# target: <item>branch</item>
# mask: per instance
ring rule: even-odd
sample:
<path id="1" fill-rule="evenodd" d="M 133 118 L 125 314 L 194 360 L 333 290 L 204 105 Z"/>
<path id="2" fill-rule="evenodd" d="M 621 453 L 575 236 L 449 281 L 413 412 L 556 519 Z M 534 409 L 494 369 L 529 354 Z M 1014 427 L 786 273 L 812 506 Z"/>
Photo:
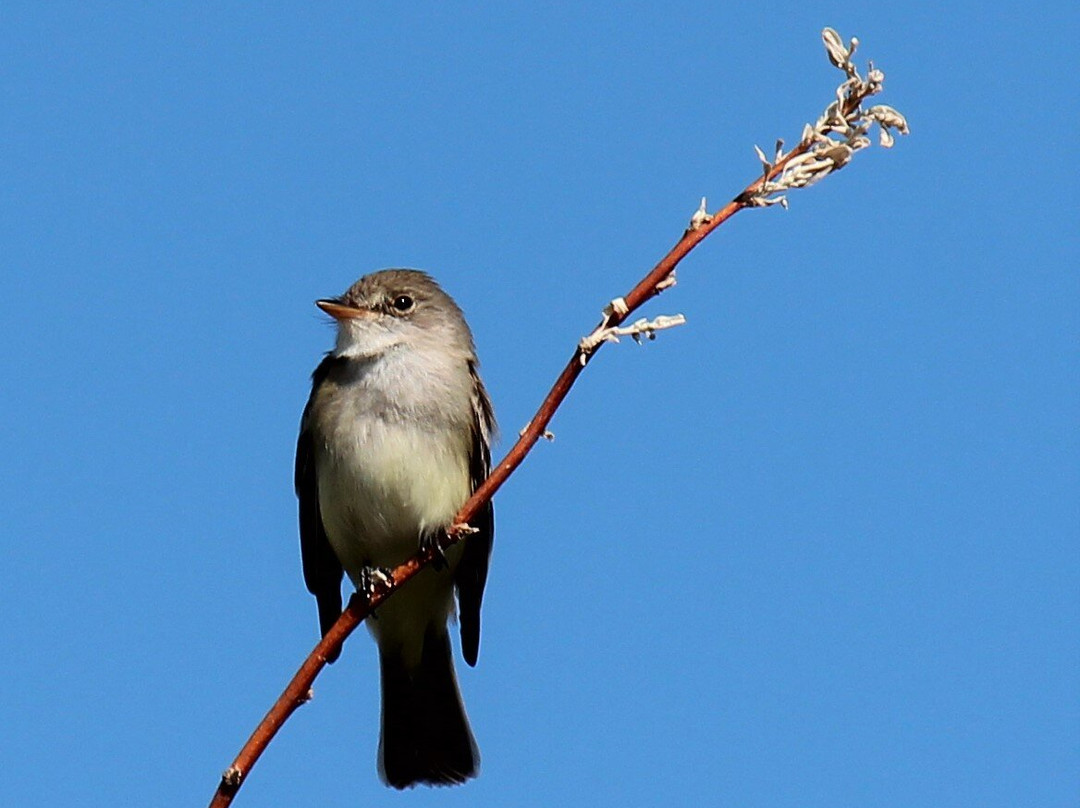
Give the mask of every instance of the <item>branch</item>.
<path id="1" fill-rule="evenodd" d="M 704 198 L 678 242 L 624 297 L 614 299 L 604 310 L 603 319 L 590 334 L 582 338 L 546 397 L 510 451 L 460 509 L 451 528 L 437 539 L 443 551 L 471 532 L 467 525 L 505 482 L 541 438 L 550 436 L 547 427 L 584 368 L 605 342 L 617 341 L 620 335 L 655 338 L 655 331 L 681 324 L 682 315 L 639 320 L 628 327 L 621 327 L 631 313 L 675 283 L 674 271 L 679 262 L 707 236 L 741 209 L 787 204 L 785 193 L 814 183 L 845 166 L 856 152 L 870 145 L 867 133 L 873 123 L 880 127 L 882 147 L 893 145 L 891 129 L 907 135 L 907 122 L 897 110 L 882 105 L 863 109 L 862 101 L 881 91 L 885 74 L 869 65 L 865 80 L 850 60 L 859 42 L 853 38 L 847 47 L 836 32 L 827 27 L 821 34 L 831 63 L 846 73 L 846 80 L 837 88 L 836 96 L 813 126 L 805 126 L 801 142 L 785 154 L 778 140 L 775 155 L 771 161 L 758 149 L 763 174 L 717 212 L 708 214 Z M 211 808 L 228 806 L 263 751 L 290 715 L 311 697 L 311 687 L 318 674 L 352 631 L 394 591 L 431 563 L 438 551 L 433 547 L 400 564 L 368 597 L 354 592 L 340 618 L 312 651 L 226 771 L 210 804 Z"/>

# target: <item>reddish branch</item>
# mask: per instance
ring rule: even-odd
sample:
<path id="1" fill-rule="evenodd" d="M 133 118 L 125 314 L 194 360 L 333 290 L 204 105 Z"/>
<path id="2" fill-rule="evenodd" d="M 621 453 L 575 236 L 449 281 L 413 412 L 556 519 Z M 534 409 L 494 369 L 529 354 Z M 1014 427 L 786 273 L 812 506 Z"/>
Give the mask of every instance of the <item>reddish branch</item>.
<path id="1" fill-rule="evenodd" d="M 289 716 L 310 697 L 310 688 L 332 652 L 340 647 L 355 628 L 398 587 L 406 582 L 432 561 L 434 550 L 416 555 L 392 571 L 392 583 L 367 599 L 358 593 L 352 596 L 346 609 L 331 630 L 315 647 L 224 774 L 209 808 L 222 808 L 229 805 L 255 763 Z M 658 285 L 668 278 L 682 259 L 713 231 L 741 209 L 753 206 L 751 200 L 760 190 L 764 181 L 777 178 L 791 159 L 806 152 L 811 144 L 803 141 L 774 165 L 765 177 L 760 178 L 701 225 L 687 230 L 676 244 L 624 298 L 626 308 L 609 312 L 598 328 L 620 326 L 631 313 L 659 292 Z M 504 483 L 544 434 L 555 413 L 601 343 L 589 351 L 577 348 L 527 427 L 513 447 L 457 513 L 455 523 L 467 524 Z M 461 535 L 446 534 L 440 539 L 444 549 L 460 539 Z M 859 103 L 852 100 L 851 109 Z"/>

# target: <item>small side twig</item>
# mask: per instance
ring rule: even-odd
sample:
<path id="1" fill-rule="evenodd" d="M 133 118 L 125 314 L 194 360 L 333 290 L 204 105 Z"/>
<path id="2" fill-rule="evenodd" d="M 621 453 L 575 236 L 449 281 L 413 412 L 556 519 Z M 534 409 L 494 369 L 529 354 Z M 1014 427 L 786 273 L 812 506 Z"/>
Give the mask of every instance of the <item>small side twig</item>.
<path id="1" fill-rule="evenodd" d="M 848 164 L 853 154 L 869 145 L 867 132 L 873 123 L 881 127 L 880 145 L 890 147 L 893 141 L 892 130 L 907 134 L 907 122 L 897 110 L 881 105 L 863 109 L 863 100 L 881 91 L 885 75 L 871 65 L 864 79 L 850 59 L 859 42 L 853 38 L 847 46 L 836 32 L 826 27 L 822 36 L 830 61 L 845 73 L 845 80 L 837 89 L 836 98 L 813 126 L 808 125 L 799 144 L 785 154 L 779 140 L 771 161 L 758 149 L 763 174 L 717 212 L 708 214 L 703 200 L 677 244 L 624 296 L 611 301 L 597 327 L 578 345 L 536 413 L 504 459 L 498 463 L 456 515 L 453 528 L 436 538 L 443 551 L 467 533 L 461 526 L 470 522 L 516 469 L 539 440 L 550 437 L 548 425 L 579 375 L 603 344 L 626 334 L 637 339 L 683 322 L 681 316 L 639 320 L 628 327 L 621 327 L 631 313 L 674 283 L 674 270 L 681 260 L 718 227 L 742 209 L 786 205 L 785 192 L 808 186 Z M 216 808 L 228 806 L 270 741 L 292 713 L 310 697 L 310 687 L 332 653 L 340 649 L 345 639 L 374 609 L 434 559 L 439 549 L 432 546 L 390 571 L 388 584 L 366 595 L 354 594 L 335 625 L 317 644 L 222 777 L 210 806 Z"/>
<path id="2" fill-rule="evenodd" d="M 599 327 L 579 341 L 579 348 L 582 357 L 592 353 L 603 342 L 619 342 L 618 336 L 631 336 L 638 344 L 642 342 L 643 336 L 649 339 L 654 339 L 657 331 L 666 329 L 685 324 L 686 318 L 681 314 L 669 316 L 662 315 L 650 320 L 644 317 L 625 327 Z"/>

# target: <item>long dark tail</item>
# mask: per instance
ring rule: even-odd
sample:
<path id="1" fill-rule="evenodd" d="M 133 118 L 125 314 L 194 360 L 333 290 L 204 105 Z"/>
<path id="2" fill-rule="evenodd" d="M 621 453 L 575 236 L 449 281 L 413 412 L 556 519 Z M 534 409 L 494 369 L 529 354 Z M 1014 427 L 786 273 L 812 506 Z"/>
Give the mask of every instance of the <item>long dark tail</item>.
<path id="1" fill-rule="evenodd" d="M 382 698 L 382 724 L 379 751 L 379 773 L 388 785 L 401 789 L 420 783 L 435 785 L 461 784 L 478 773 L 479 752 L 472 734 L 457 685 L 448 633 L 445 627 L 433 628 L 426 633 L 420 666 L 413 670 L 407 670 L 395 650 L 380 651 Z"/>

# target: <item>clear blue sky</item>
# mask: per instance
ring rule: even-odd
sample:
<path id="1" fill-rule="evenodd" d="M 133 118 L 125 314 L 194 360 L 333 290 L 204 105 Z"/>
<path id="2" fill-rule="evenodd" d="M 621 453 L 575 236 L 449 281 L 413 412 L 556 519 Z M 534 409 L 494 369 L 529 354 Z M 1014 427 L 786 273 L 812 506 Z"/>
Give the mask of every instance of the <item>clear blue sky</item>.
<path id="1" fill-rule="evenodd" d="M 386 805 L 1075 806 L 1080 800 L 1080 234 L 1074 166 L 1079 12 L 1075 3 L 1058 0 L 1011 9 L 978 3 L 823 4 L 489 3 L 461 13 L 444 4 L 5 3 L 0 19 L 1 421 L 0 804 L 198 806 L 316 638 L 315 605 L 302 586 L 290 469 L 310 372 L 333 335 L 312 302 L 386 265 L 427 268 L 461 302 L 472 324 L 508 448 L 582 333 L 674 242 L 703 194 L 715 208 L 759 171 L 751 146 L 797 135 L 829 100 L 837 79 L 818 42 L 824 24 L 855 36 L 887 76 L 884 100 L 908 114 L 914 133 L 889 153 L 875 147 L 834 178 L 792 197 L 792 209 L 742 213 L 683 263 L 678 284 L 645 313 L 685 313 L 689 324 L 641 348 L 629 343 L 603 350 L 554 422 L 555 443 L 542 445 L 496 499 L 497 536 L 479 667 L 460 676 L 484 760 L 481 778 L 462 789 L 391 794 L 374 775 L 378 704 L 374 646 L 361 630 L 253 772 L 237 806 Z"/>

